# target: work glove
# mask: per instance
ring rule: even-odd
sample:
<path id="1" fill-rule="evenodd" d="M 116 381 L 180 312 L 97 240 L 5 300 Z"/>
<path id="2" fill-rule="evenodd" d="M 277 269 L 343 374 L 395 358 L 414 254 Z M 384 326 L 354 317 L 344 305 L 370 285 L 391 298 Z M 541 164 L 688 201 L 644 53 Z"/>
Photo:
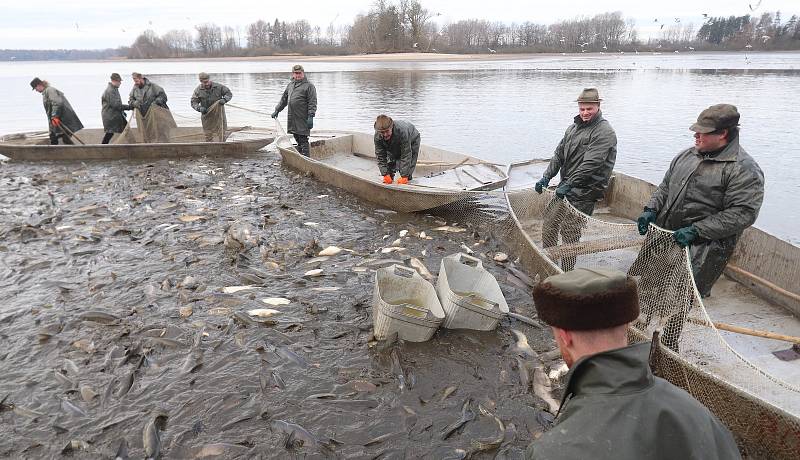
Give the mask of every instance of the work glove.
<path id="1" fill-rule="evenodd" d="M 271 118 L 275 119 L 277 118 L 279 113 L 278 111 L 274 111 L 271 115 Z"/>
<path id="2" fill-rule="evenodd" d="M 562 199 L 568 194 L 572 187 L 568 183 L 564 182 L 563 182 L 555 189 L 555 194 L 557 198 Z"/>
<path id="3" fill-rule="evenodd" d="M 140 109 L 141 107 L 141 102 L 139 101 L 134 101 L 131 105 L 132 108 L 136 109 Z"/>
<path id="4" fill-rule="evenodd" d="M 306 121 L 308 129 L 312 129 L 313 127 L 313 122 L 314 118 L 313 116 L 309 116 Z"/>
<path id="5" fill-rule="evenodd" d="M 54 126 L 58 127 L 62 124 L 61 123 L 60 117 L 54 116 L 56 117 L 52 117 L 51 121 L 53 125 Z"/>
<path id="6" fill-rule="evenodd" d="M 222 98 L 218 100 L 218 103 L 221 105 L 223 105 L 227 102 L 226 99 Z"/>
<path id="7" fill-rule="evenodd" d="M 403 184 L 404 185 L 409 183 L 409 181 L 408 177 L 404 176 L 402 176 L 398 179 L 397 183 L 399 184 Z"/>
<path id="8" fill-rule="evenodd" d="M 544 188 L 546 188 L 549 184 L 550 179 L 546 177 L 542 177 L 535 185 L 535 190 L 538 194 L 542 193 Z"/>
<path id="9" fill-rule="evenodd" d="M 207 113 L 207 111 L 208 109 L 202 106 L 201 106 L 199 107 L 198 108 L 198 112 L 202 113 L 203 114 Z"/>
<path id="10" fill-rule="evenodd" d="M 680 228 L 673 233 L 673 237 L 676 242 L 683 248 L 687 247 L 697 238 L 699 234 L 696 228 L 692 225 Z"/>
<path id="11" fill-rule="evenodd" d="M 655 222 L 657 217 L 657 213 L 655 209 L 645 207 L 643 212 L 637 220 L 637 224 L 640 235 L 645 235 L 648 230 L 649 224 Z"/>
<path id="12" fill-rule="evenodd" d="M 383 176 L 383 183 L 386 184 L 392 184 L 393 182 L 393 175 L 388 174 Z"/>

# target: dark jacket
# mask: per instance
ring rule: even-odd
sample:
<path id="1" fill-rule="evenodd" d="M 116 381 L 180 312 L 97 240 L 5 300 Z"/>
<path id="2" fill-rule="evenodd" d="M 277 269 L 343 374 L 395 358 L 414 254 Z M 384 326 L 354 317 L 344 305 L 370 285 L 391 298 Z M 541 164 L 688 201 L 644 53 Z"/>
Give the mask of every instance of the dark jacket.
<path id="1" fill-rule="evenodd" d="M 596 201 L 602 199 L 608 184 L 615 163 L 617 139 L 614 131 L 600 111 L 588 122 L 584 123 L 579 116 L 575 116 L 573 124 L 568 127 L 563 138 L 558 145 L 548 167 L 543 176 L 550 181 L 560 170 L 562 182 L 566 182 L 571 186 L 571 190 L 566 196 L 569 201 Z"/>
<path id="2" fill-rule="evenodd" d="M 232 93 L 228 87 L 216 82 L 211 82 L 211 88 L 205 89 L 201 83 L 194 91 L 190 102 L 191 106 L 194 110 L 199 111 L 201 107 L 207 109 L 218 100 L 224 99 L 227 104 L 232 98 Z"/>
<path id="3" fill-rule="evenodd" d="M 154 104 L 168 109 L 167 102 L 167 96 L 164 90 L 159 85 L 152 83 L 146 78 L 144 78 L 144 85 L 140 88 L 135 84 L 130 93 L 129 100 L 129 105 L 134 108 L 138 108 L 142 115 L 146 115 L 151 105 Z"/>
<path id="4" fill-rule="evenodd" d="M 305 77 L 300 80 L 292 80 L 287 86 L 278 104 L 275 108 L 275 112 L 279 112 L 288 105 L 287 122 L 287 129 L 288 133 L 303 135 L 310 135 L 310 130 L 307 124 L 307 118 L 315 116 L 317 108 L 317 96 L 315 87 Z"/>
<path id="5" fill-rule="evenodd" d="M 400 120 L 393 120 L 392 136 L 387 142 L 377 131 L 374 136 L 375 153 L 378 163 L 381 175 L 393 174 L 394 172 L 399 171 L 400 175 L 406 177 L 412 176 L 420 146 L 421 138 L 420 134 L 412 123 Z M 395 170 L 391 170 L 390 163 L 395 165 Z"/>
<path id="6" fill-rule="evenodd" d="M 42 93 L 43 104 L 47 117 L 49 131 L 61 133 L 59 129 L 53 126 L 51 121 L 53 117 L 58 117 L 63 125 L 73 132 L 83 129 L 83 125 L 67 99 L 62 92 L 53 87 L 48 85 Z"/>
<path id="7" fill-rule="evenodd" d="M 130 106 L 122 103 L 118 88 L 110 83 L 109 82 L 101 98 L 101 114 L 103 126 L 105 132 L 122 133 L 127 124 L 126 118 L 124 110 L 132 110 Z"/>
<path id="8" fill-rule="evenodd" d="M 646 342 L 582 358 L 571 368 L 560 410 L 554 426 L 529 446 L 526 455 L 527 459 L 693 459 L 737 459 L 741 457 L 730 431 L 705 407 L 687 393 L 668 382 L 653 375 L 648 364 L 650 343 Z"/>
<path id="9" fill-rule="evenodd" d="M 700 237 L 689 247 L 696 284 L 702 295 L 707 295 L 729 259 L 742 232 L 755 222 L 763 201 L 764 189 L 764 175 L 757 163 L 740 145 L 738 135 L 720 152 L 712 157 L 704 156 L 693 147 L 683 151 L 674 158 L 662 181 L 646 206 L 657 211 L 656 225 L 673 231 L 693 224 Z"/>

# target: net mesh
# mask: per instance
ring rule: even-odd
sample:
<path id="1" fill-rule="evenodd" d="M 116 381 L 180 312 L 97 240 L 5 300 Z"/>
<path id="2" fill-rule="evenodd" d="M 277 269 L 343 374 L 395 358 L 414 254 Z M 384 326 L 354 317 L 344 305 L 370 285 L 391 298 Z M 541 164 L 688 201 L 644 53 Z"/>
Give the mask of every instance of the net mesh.
<path id="1" fill-rule="evenodd" d="M 178 127 L 172 112 L 160 106 L 152 105 L 144 116 L 138 109 L 134 110 L 124 131 L 112 141 L 116 144 L 165 143 L 210 142 L 225 142 L 227 125 L 224 106 L 215 102 L 201 118 L 202 127 Z"/>
<path id="2" fill-rule="evenodd" d="M 714 325 L 694 284 L 689 251 L 674 243 L 672 233 L 651 225 L 646 236 L 640 236 L 635 222 L 615 215 L 608 208 L 598 207 L 590 217 L 565 200 L 557 199 L 550 190 L 538 195 L 531 187 L 516 190 L 475 193 L 467 192 L 431 211 L 461 225 L 473 225 L 484 233 L 487 228 L 508 247 L 509 252 L 531 276 L 544 277 L 577 267 L 613 268 L 628 273 L 639 281 L 641 313 L 630 333 L 631 342 L 650 340 L 657 331 L 661 346 L 655 347 L 652 363 L 657 374 L 684 389 L 714 412 L 736 435 L 745 454 L 754 457 L 781 458 L 800 458 L 800 389 L 796 383 L 781 380 L 737 352 Z"/>

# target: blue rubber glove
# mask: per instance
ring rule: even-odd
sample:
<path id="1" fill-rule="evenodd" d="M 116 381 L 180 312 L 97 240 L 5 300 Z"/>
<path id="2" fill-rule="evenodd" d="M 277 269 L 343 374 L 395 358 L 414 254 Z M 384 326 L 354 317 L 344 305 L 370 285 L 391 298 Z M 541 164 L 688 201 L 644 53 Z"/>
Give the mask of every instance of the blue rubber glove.
<path id="1" fill-rule="evenodd" d="M 645 235 L 648 230 L 649 224 L 655 222 L 657 217 L 657 213 L 655 209 L 645 207 L 643 212 L 637 220 L 637 224 L 640 235 Z"/>
<path id="2" fill-rule="evenodd" d="M 673 237 L 676 242 L 682 247 L 686 247 L 690 245 L 697 238 L 699 234 L 697 230 L 694 226 L 690 225 L 690 226 L 680 228 L 673 233 Z"/>
<path id="3" fill-rule="evenodd" d="M 306 121 L 308 129 L 312 129 L 313 127 L 313 122 L 314 118 L 313 116 L 309 116 Z"/>
<path id="4" fill-rule="evenodd" d="M 555 191 L 556 197 L 562 199 L 569 193 L 571 189 L 571 185 L 565 182 L 562 182 L 556 189 Z"/>
<path id="5" fill-rule="evenodd" d="M 549 184 L 550 178 L 544 177 L 541 178 L 535 185 L 535 190 L 538 194 L 542 193 L 544 188 L 546 188 Z"/>

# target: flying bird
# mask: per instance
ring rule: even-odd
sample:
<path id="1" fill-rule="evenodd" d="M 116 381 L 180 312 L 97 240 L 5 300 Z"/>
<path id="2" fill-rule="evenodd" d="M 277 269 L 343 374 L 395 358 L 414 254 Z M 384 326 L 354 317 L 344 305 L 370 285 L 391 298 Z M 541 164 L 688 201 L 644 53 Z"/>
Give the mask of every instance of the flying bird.
<path id="1" fill-rule="evenodd" d="M 676 18 L 678 17 L 674 18 L 674 20 L 676 23 L 680 23 L 681 22 L 680 18 Z"/>
<path id="2" fill-rule="evenodd" d="M 489 48 L 486 49 L 491 53 L 496 53 L 496 50 Z"/>
<path id="3" fill-rule="evenodd" d="M 663 29 L 664 28 L 664 24 L 661 24 L 660 29 Z"/>

